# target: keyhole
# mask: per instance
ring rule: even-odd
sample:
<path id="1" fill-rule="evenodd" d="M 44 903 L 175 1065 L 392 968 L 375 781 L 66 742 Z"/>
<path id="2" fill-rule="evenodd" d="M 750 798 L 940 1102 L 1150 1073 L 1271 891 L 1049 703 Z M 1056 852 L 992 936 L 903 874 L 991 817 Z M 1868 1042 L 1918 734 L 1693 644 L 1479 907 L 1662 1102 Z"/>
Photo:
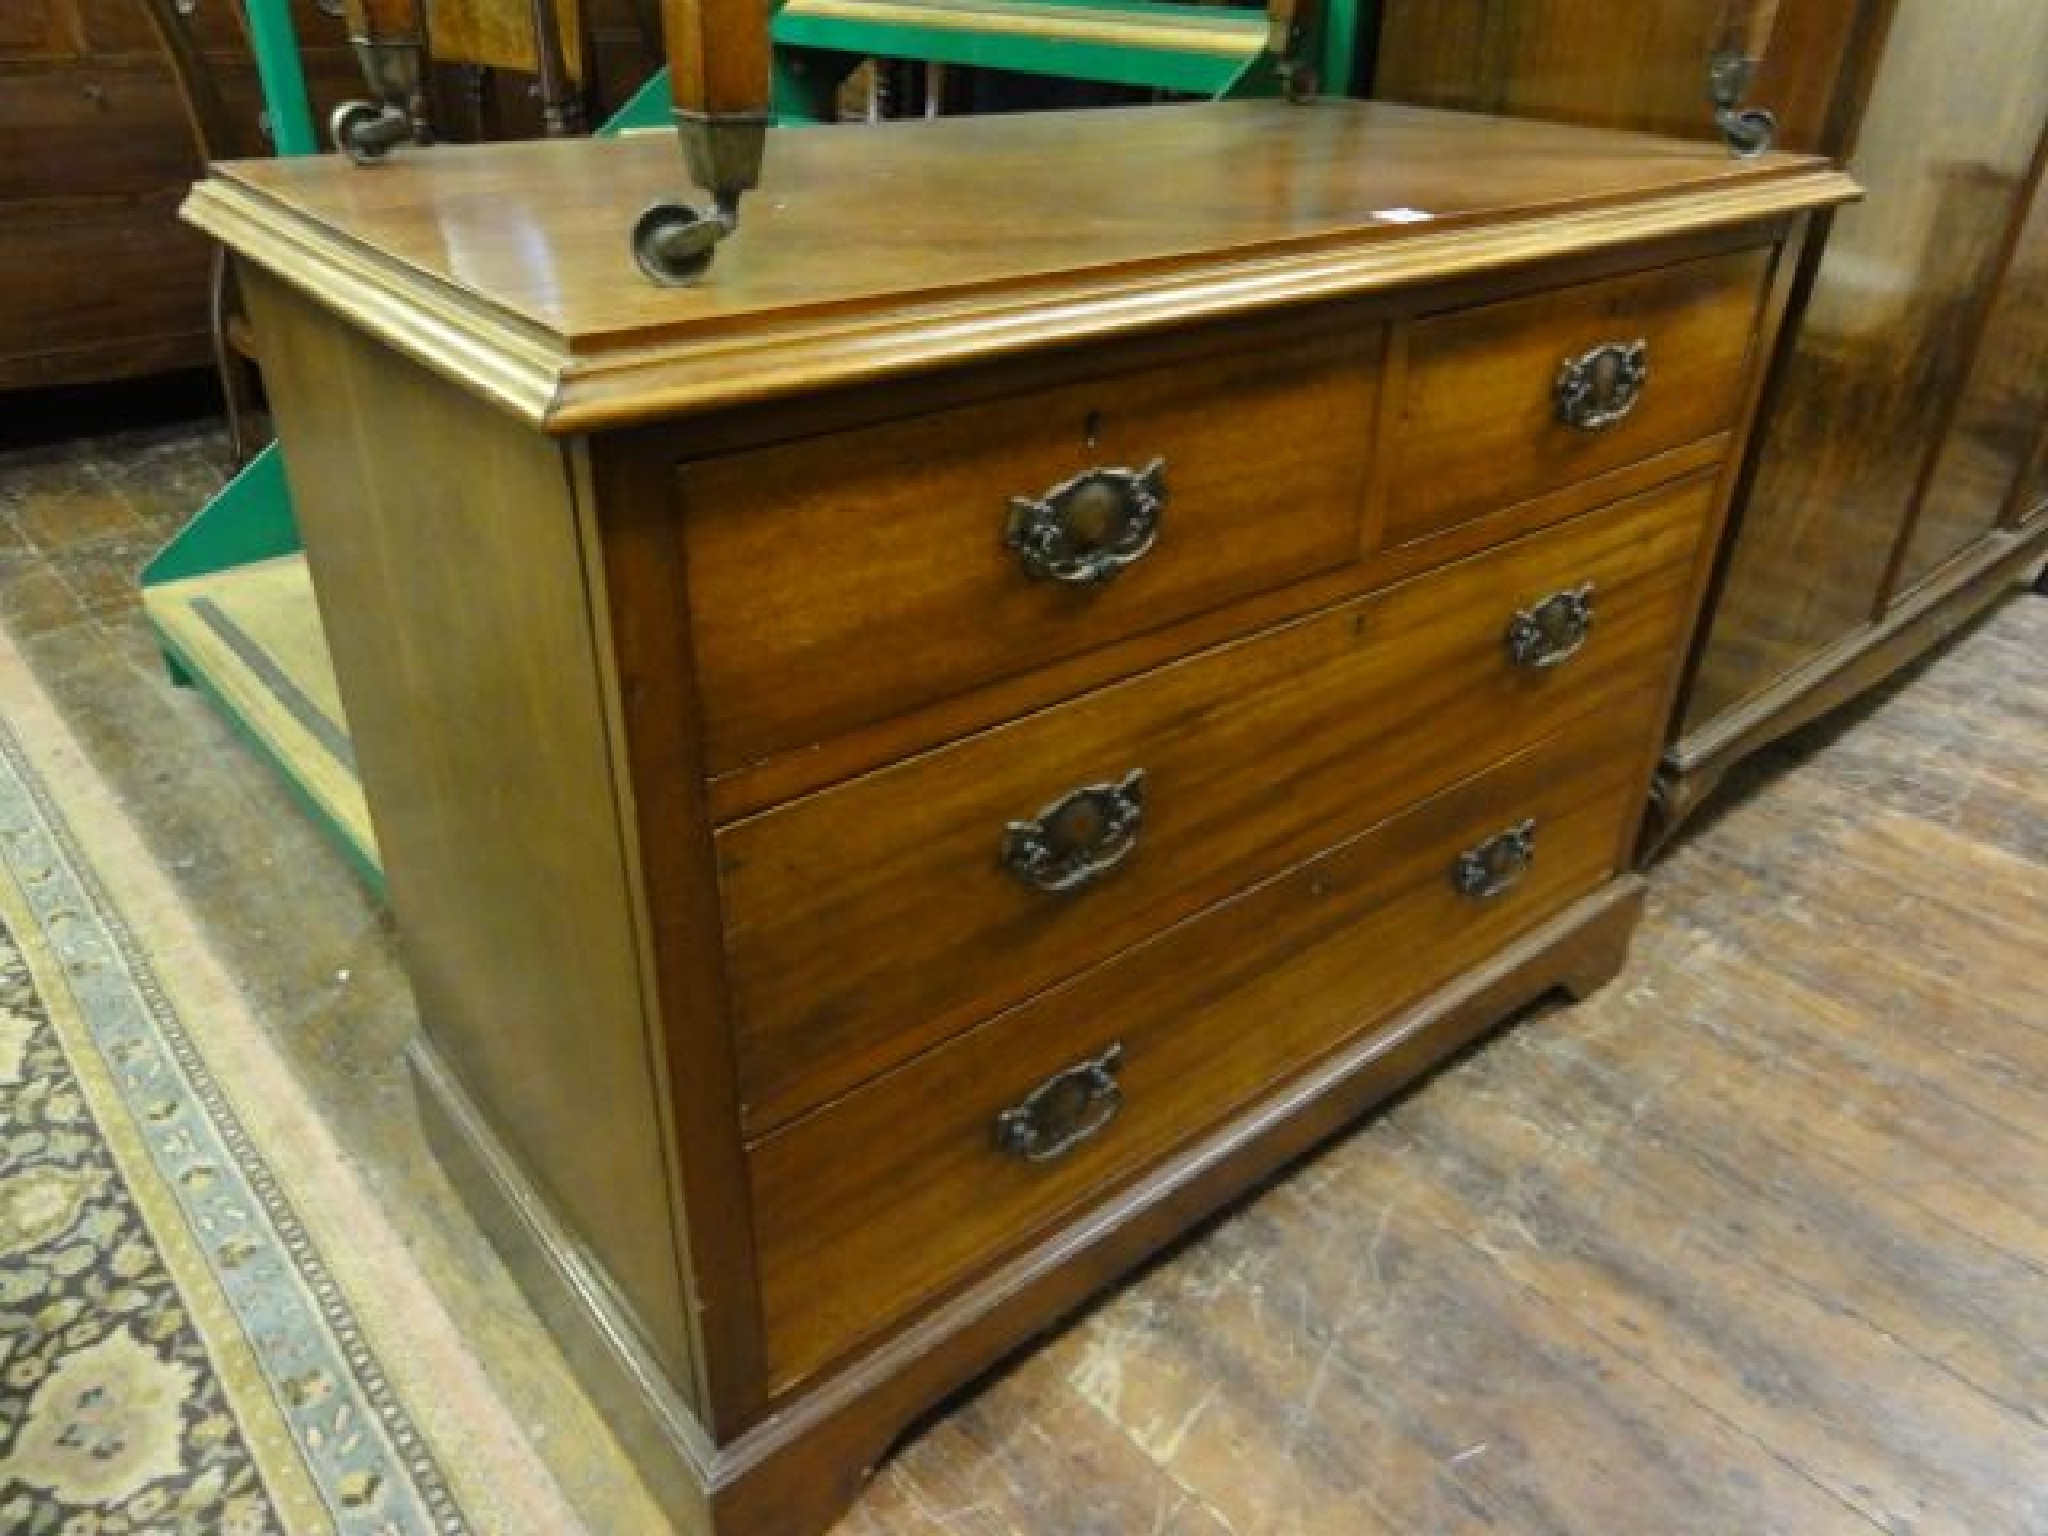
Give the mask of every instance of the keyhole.
<path id="1" fill-rule="evenodd" d="M 1085 416 L 1083 425 L 1084 445 L 1088 450 L 1095 450 L 1099 445 L 1102 427 L 1102 413 L 1098 410 L 1090 410 Z"/>
<path id="2" fill-rule="evenodd" d="M 1622 373 L 1622 360 L 1617 353 L 1609 352 L 1600 355 L 1595 364 L 1594 397 L 1604 406 L 1610 406 L 1617 401 Z"/>

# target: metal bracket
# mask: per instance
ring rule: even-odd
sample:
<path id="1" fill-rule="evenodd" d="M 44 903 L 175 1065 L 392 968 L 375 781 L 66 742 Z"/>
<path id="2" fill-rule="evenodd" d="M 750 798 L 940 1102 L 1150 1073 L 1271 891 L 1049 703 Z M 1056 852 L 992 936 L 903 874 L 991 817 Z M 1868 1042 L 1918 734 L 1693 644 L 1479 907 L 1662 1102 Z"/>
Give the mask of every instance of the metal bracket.
<path id="1" fill-rule="evenodd" d="M 1739 106 L 1752 80 L 1758 60 L 1724 50 L 1711 56 L 1709 63 L 1709 95 L 1716 109 L 1715 120 L 1732 153 L 1742 159 L 1754 158 L 1768 151 L 1776 138 L 1777 120 L 1766 108 Z"/>

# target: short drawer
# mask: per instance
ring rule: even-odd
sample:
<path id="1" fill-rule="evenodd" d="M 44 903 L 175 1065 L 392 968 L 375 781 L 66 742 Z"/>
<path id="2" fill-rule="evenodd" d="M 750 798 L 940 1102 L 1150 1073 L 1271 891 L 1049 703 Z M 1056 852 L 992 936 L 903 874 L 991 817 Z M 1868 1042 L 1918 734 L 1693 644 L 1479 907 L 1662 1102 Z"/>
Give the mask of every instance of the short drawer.
<path id="1" fill-rule="evenodd" d="M 1380 327 L 1276 331 L 1247 346 L 1161 367 L 686 464 L 679 474 L 707 764 L 720 773 L 1355 558 L 1377 394 Z"/>
<path id="2" fill-rule="evenodd" d="M 1395 548 L 1481 515 L 1730 428 L 1738 416 L 1770 258 L 1769 250 L 1756 248 L 1416 320 L 1405 334 L 1405 365 L 1391 371 L 1393 429 L 1382 453 L 1386 481 L 1382 545 Z"/>
<path id="3" fill-rule="evenodd" d="M 728 977 L 747 1125 L 762 1130 L 1215 901 L 1389 815 L 1667 672 L 1713 487 L 1704 476 L 1645 495 L 1426 576 L 1125 682 L 730 826 L 715 837 L 727 926 Z M 1522 614 L 1560 621 L 1588 588 L 1593 622 L 1581 648 L 1549 665 L 1517 664 L 1508 641 Z"/>
<path id="4" fill-rule="evenodd" d="M 1021 1247 L 1057 1218 L 1470 966 L 1604 880 L 1639 815 L 1656 693 L 1633 693 L 1595 718 L 984 1025 L 756 1144 L 749 1159 L 771 1381 L 785 1389 L 1006 1251 Z M 1497 895 L 1460 894 L 1458 864 L 1471 852 L 1482 862 L 1492 843 Z M 1532 853 L 1517 882 L 1497 847 L 1507 834 Z"/>

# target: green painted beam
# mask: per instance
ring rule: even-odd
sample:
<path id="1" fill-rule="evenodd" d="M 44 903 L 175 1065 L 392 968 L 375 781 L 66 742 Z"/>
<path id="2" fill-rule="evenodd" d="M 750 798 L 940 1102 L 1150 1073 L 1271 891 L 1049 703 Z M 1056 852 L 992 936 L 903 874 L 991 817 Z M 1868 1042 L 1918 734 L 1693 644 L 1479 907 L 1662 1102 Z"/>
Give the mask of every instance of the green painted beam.
<path id="1" fill-rule="evenodd" d="M 1316 18 L 1319 34 L 1310 55 L 1317 65 L 1318 94 L 1335 97 L 1354 95 L 1355 62 L 1359 36 L 1360 6 L 1365 0 L 1331 0 Z"/>
<path id="2" fill-rule="evenodd" d="M 294 22 L 291 17 L 289 0 L 246 0 L 248 27 L 274 151 L 283 157 L 319 153 L 321 146 L 313 121 Z"/>
<path id="3" fill-rule="evenodd" d="M 657 71 L 594 132 L 596 137 L 613 137 L 625 132 L 666 128 L 671 126 L 671 99 L 666 68 Z"/>
<path id="4" fill-rule="evenodd" d="M 958 27 L 795 14 L 785 10 L 773 18 L 772 35 L 778 45 L 864 56 L 896 57 L 1160 89 L 1210 97 L 1229 91 L 1256 56 L 1265 29 L 1259 13 L 1244 13 L 1257 23 L 1256 31 L 1249 27 L 1242 57 Z M 1220 14 L 1212 8 L 1160 4 L 1163 13 L 1195 12 L 1213 24 Z"/>

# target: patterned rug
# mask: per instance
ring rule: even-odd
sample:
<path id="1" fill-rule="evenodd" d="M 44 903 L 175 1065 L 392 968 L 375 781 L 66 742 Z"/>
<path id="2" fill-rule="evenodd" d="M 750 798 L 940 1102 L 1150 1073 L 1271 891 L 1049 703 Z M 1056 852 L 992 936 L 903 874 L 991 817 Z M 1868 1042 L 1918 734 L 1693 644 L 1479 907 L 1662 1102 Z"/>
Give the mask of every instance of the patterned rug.
<path id="1" fill-rule="evenodd" d="M 571 1532 L 582 1529 L 353 1172 L 346 1165 L 12 647 L 0 637 L 0 1530 L 12 1536 L 141 1536 L 146 1533 L 408 1536 L 412 1533 Z"/>

